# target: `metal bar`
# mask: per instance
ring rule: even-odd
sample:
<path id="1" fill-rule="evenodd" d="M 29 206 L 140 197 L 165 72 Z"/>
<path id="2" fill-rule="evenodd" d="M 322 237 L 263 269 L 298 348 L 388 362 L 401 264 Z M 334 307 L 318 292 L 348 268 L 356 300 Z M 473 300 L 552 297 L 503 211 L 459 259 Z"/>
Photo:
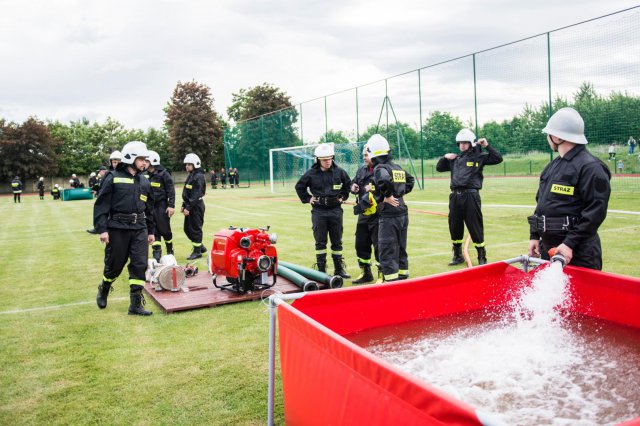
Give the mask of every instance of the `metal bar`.
<path id="1" fill-rule="evenodd" d="M 423 134 L 423 126 L 422 107 L 421 84 L 421 71 L 422 70 L 418 69 L 418 80 L 419 114 L 419 119 L 420 141 L 421 168 L 421 178 L 422 186 L 420 186 L 420 190 L 424 190 L 424 157 Z"/>
<path id="2" fill-rule="evenodd" d="M 547 32 L 547 48 L 548 70 L 548 98 L 549 102 L 548 109 L 548 118 L 550 118 L 553 110 L 552 105 L 552 97 L 551 74 L 551 63 L 550 40 L 550 34 L 551 33 Z M 553 150 L 550 150 L 550 161 L 554 160 L 553 159 Z"/>
<path id="3" fill-rule="evenodd" d="M 476 55 L 474 52 L 473 57 L 473 72 L 474 94 L 474 100 L 475 122 L 475 132 L 477 138 L 478 132 L 478 119 L 477 98 L 477 93 L 476 72 Z"/>
<path id="4" fill-rule="evenodd" d="M 355 88 L 356 104 L 356 142 L 360 141 L 359 140 L 359 104 L 358 91 L 358 87 Z"/>

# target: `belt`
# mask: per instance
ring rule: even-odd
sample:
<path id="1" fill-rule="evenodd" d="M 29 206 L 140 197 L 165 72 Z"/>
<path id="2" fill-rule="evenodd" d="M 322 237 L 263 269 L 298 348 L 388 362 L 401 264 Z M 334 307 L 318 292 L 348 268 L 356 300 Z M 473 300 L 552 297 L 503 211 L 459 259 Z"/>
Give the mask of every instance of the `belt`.
<path id="1" fill-rule="evenodd" d="M 566 232 L 571 230 L 578 223 L 579 217 L 571 216 L 551 217 L 543 215 L 539 216 L 533 215 L 528 217 L 528 223 L 539 232 L 545 233 L 546 232 Z"/>
<path id="2" fill-rule="evenodd" d="M 456 189 L 452 189 L 451 192 L 453 194 L 458 194 L 473 193 L 478 193 L 478 190 L 476 189 L 468 189 L 454 188 Z"/>
<path id="3" fill-rule="evenodd" d="M 129 223 L 134 224 L 142 221 L 147 218 L 146 217 L 145 213 L 138 214 L 134 213 L 130 213 L 132 214 L 113 214 L 111 218 L 114 220 L 119 221 L 125 223 Z"/>
<path id="4" fill-rule="evenodd" d="M 338 197 L 325 196 L 321 196 L 316 198 L 318 199 L 317 204 L 322 206 L 333 207 L 341 204 Z"/>

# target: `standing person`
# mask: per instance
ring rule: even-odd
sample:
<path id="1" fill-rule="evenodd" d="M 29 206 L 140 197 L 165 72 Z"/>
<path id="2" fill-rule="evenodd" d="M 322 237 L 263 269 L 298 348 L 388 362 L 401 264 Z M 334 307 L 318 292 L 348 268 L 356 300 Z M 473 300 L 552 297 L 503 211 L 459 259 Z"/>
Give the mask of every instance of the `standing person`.
<path id="1" fill-rule="evenodd" d="M 217 176 L 215 170 L 212 169 L 211 172 L 211 185 L 212 189 L 216 189 L 217 187 Z"/>
<path id="2" fill-rule="evenodd" d="M 332 144 L 322 143 L 315 148 L 316 163 L 300 178 L 295 187 L 298 196 L 302 203 L 310 203 L 312 207 L 311 213 L 313 233 L 315 241 L 316 259 L 318 270 L 326 273 L 327 251 L 327 233 L 331 242 L 331 252 L 335 270 L 333 275 L 338 275 L 344 278 L 349 278 L 342 255 L 343 211 L 341 205 L 349 196 L 350 179 L 347 173 L 334 162 L 334 148 Z"/>
<path id="3" fill-rule="evenodd" d="M 103 278 L 98 290 L 96 301 L 99 308 L 104 309 L 107 305 L 107 300 L 112 284 L 121 273 L 128 258 L 129 262 L 128 267 L 130 291 L 130 305 L 127 314 L 134 315 L 148 316 L 153 313 L 144 309 L 145 300 L 142 292 L 145 281 L 145 272 L 147 268 L 148 246 L 154 242 L 153 194 L 150 183 L 143 175 L 146 166 L 147 148 L 143 142 L 135 141 L 126 144 L 122 151 L 122 162 L 111 172 L 106 175 L 94 205 L 94 226 L 100 235 L 100 241 L 106 243 Z"/>
<path id="4" fill-rule="evenodd" d="M 96 172 L 91 172 L 88 182 L 88 186 L 94 193 L 94 198 L 97 194 L 93 189 L 95 186 L 98 180 Z"/>
<path id="5" fill-rule="evenodd" d="M 630 136 L 628 142 L 629 149 L 628 151 L 628 155 L 632 155 L 633 154 L 637 143 L 633 136 Z"/>
<path id="6" fill-rule="evenodd" d="M 166 247 L 166 254 L 174 255 L 170 218 L 174 215 L 175 201 L 175 189 L 173 180 L 171 175 L 160 163 L 160 157 L 157 152 L 150 150 L 147 162 L 147 170 L 149 174 L 149 180 L 153 192 L 154 204 L 155 240 L 152 245 L 153 258 L 159 263 L 162 256 L 162 238 L 164 238 Z"/>
<path id="7" fill-rule="evenodd" d="M 453 260 L 447 265 L 452 266 L 465 262 L 462 255 L 462 243 L 465 223 L 477 250 L 479 266 L 487 263 L 480 193 L 483 182 L 483 168 L 487 165 L 496 165 L 503 161 L 501 154 L 491 147 L 486 139 L 482 138 L 476 142 L 475 134 L 470 129 L 461 129 L 456 136 L 456 143 L 458 144 L 460 153 L 446 153 L 438 162 L 435 169 L 439 172 L 450 171 L 451 179 L 450 187 L 448 223 L 453 247 Z M 486 149 L 488 153 L 482 153 L 481 146 Z"/>
<path id="8" fill-rule="evenodd" d="M 90 187 L 94 195 L 94 198 L 97 198 L 98 193 L 100 189 L 100 187 L 105 175 L 108 173 L 106 166 L 100 166 L 100 167 L 92 186 L 90 180 Z M 87 233 L 94 234 L 99 234 L 95 227 L 86 230 Z"/>
<path id="9" fill-rule="evenodd" d="M 181 211 L 184 216 L 184 232 L 191 242 L 194 250 L 186 260 L 193 260 L 202 257 L 202 254 L 206 252 L 206 247 L 202 244 L 205 207 L 203 197 L 205 196 L 206 186 L 204 175 L 201 169 L 201 162 L 198 156 L 193 153 L 188 153 L 184 159 L 185 167 L 188 174 L 183 190 L 182 195 L 183 201 Z"/>
<path id="10" fill-rule="evenodd" d="M 239 188 L 239 174 L 237 168 L 234 168 L 234 174 L 235 184 L 236 188 Z"/>
<path id="11" fill-rule="evenodd" d="M 222 168 L 220 174 L 221 188 L 224 189 L 226 188 L 226 183 L 227 177 L 226 172 L 224 168 Z"/>
<path id="12" fill-rule="evenodd" d="M 415 181 L 411 175 L 393 162 L 391 158 L 389 143 L 384 137 L 375 133 L 367 142 L 366 149 L 374 167 L 373 174 L 374 186 L 373 195 L 377 203 L 377 210 L 379 215 L 378 246 L 380 262 L 383 275 L 383 281 L 387 282 L 407 279 L 409 275 L 409 268 L 407 250 L 407 234 L 409 221 L 408 209 L 404 200 L 404 196 L 412 191 Z"/>
<path id="13" fill-rule="evenodd" d="M 53 198 L 53 200 L 57 200 L 60 199 L 60 191 L 59 186 L 58 184 L 54 184 L 54 186 L 51 190 L 51 194 Z"/>
<path id="14" fill-rule="evenodd" d="M 112 171 L 116 169 L 117 165 L 121 162 L 122 156 L 121 152 L 117 150 L 111 153 L 109 159 L 109 170 Z"/>
<path id="15" fill-rule="evenodd" d="M 542 172 L 536 198 L 537 203 L 534 215 L 529 217 L 530 231 L 529 255 L 549 259 L 548 250 L 557 246 L 556 254 L 564 256 L 568 264 L 599 270 L 602 270 L 602 253 L 600 239 L 596 232 L 606 217 L 611 188 L 610 183 L 611 174 L 607 166 L 586 149 L 587 140 L 584 134 L 584 120 L 574 108 L 562 108 L 551 117 L 544 128 L 550 148 L 559 154 Z"/>
<path id="16" fill-rule="evenodd" d="M 617 163 L 617 169 L 619 174 L 622 174 L 624 166 L 622 159 L 620 159 Z"/>
<path id="17" fill-rule="evenodd" d="M 76 174 L 72 174 L 71 178 L 69 182 L 71 187 L 74 188 L 78 188 L 82 185 L 80 185 L 80 181 Z"/>
<path id="18" fill-rule="evenodd" d="M 37 182 L 37 187 L 39 194 L 39 196 L 40 200 L 44 200 L 44 195 L 45 189 L 44 178 L 42 177 L 40 177 L 38 183 Z"/>
<path id="19" fill-rule="evenodd" d="M 608 161 L 615 160 L 615 155 L 616 155 L 615 151 L 615 147 L 614 143 L 612 143 L 609 145 L 608 152 L 609 156 Z"/>
<path id="20" fill-rule="evenodd" d="M 372 194 L 372 192 L 375 187 L 373 180 L 373 164 L 370 159 L 365 145 L 363 151 L 363 155 L 364 165 L 358 169 L 354 178 L 351 183 L 351 192 L 357 196 L 354 212 L 358 217 L 355 234 L 355 248 L 361 273 L 356 279 L 352 281 L 352 284 L 362 284 L 374 281 L 371 266 L 372 245 L 376 262 L 379 269 L 378 230 L 378 223 L 377 204 Z"/>
<path id="21" fill-rule="evenodd" d="M 227 174 L 229 180 L 230 188 L 234 188 L 235 180 L 235 174 L 232 168 L 230 167 Z"/>
<path id="22" fill-rule="evenodd" d="M 19 176 L 15 176 L 11 183 L 12 190 L 14 197 L 14 203 L 21 203 L 21 195 L 23 188 L 23 183 L 20 179 Z"/>

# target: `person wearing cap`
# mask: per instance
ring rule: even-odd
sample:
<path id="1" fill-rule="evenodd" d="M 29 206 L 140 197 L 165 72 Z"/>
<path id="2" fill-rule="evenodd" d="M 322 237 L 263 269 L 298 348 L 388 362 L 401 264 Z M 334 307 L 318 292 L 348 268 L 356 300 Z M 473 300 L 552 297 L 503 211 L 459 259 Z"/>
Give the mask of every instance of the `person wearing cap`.
<path id="1" fill-rule="evenodd" d="M 300 178 L 294 187 L 301 202 L 311 204 L 312 229 L 315 241 L 316 259 L 316 264 L 319 271 L 326 272 L 328 235 L 331 242 L 331 252 L 335 270 L 334 274 L 346 279 L 351 277 L 346 270 L 342 252 L 343 214 L 341 204 L 349 198 L 350 179 L 346 171 L 339 167 L 334 160 L 334 149 L 333 144 L 323 143 L 317 146 L 314 153 L 316 160 L 313 166 Z"/>
<path id="2" fill-rule="evenodd" d="M 100 309 L 106 308 L 108 295 L 112 289 L 112 285 L 122 271 L 128 259 L 130 298 L 129 315 L 149 316 L 153 313 L 144 309 L 145 300 L 142 292 L 145 282 L 145 274 L 148 264 L 148 246 L 154 242 L 155 225 L 153 212 L 154 204 L 153 194 L 149 180 L 142 175 L 146 167 L 148 152 L 145 143 L 138 141 L 131 141 L 122 148 L 122 160 L 112 172 L 106 174 L 94 206 L 94 227 L 99 234 L 100 241 L 106 244 L 105 249 L 103 278 L 99 286 L 96 301 Z"/>
<path id="3" fill-rule="evenodd" d="M 456 136 L 456 142 L 459 148 L 460 153 L 448 153 L 439 159 L 435 169 L 439 172 L 450 172 L 451 179 L 450 186 L 448 225 L 452 242 L 453 256 L 449 266 L 457 265 L 463 263 L 462 246 L 465 224 L 470 232 L 469 233 L 477 251 L 479 266 L 487 263 L 486 251 L 480 193 L 483 183 L 483 166 L 500 164 L 503 160 L 501 154 L 490 146 L 485 137 L 476 141 L 476 135 L 469 129 L 461 129 Z M 482 147 L 486 149 L 486 153 L 482 153 Z"/>
<path id="4" fill-rule="evenodd" d="M 374 187 L 367 197 L 370 206 L 377 205 L 376 210 L 379 216 L 378 223 L 378 249 L 383 282 L 390 282 L 402 280 L 409 278 L 409 266 L 407 250 L 407 240 L 409 220 L 408 208 L 403 197 L 412 191 L 416 180 L 401 167 L 392 161 L 390 147 L 386 138 L 379 134 L 374 134 L 368 140 L 366 146 L 367 153 L 373 165 L 373 179 Z"/>
<path id="5" fill-rule="evenodd" d="M 39 192 L 39 198 L 40 200 L 44 200 L 45 185 L 44 181 L 44 177 L 40 177 L 37 184 L 38 194 Z"/>
<path id="6" fill-rule="evenodd" d="M 14 203 L 21 203 L 21 194 L 23 190 L 23 183 L 20 179 L 19 176 L 15 176 L 13 180 L 11 182 L 12 191 L 14 196 Z"/>
<path id="7" fill-rule="evenodd" d="M 549 249 L 556 248 L 555 254 L 563 255 L 569 265 L 602 270 L 602 252 L 600 239 L 597 232 L 606 217 L 611 190 L 610 183 L 611 173 L 605 163 L 591 154 L 586 148 L 588 142 L 584 134 L 584 120 L 574 108 L 562 108 L 552 115 L 543 131 L 547 136 L 547 140 L 551 150 L 560 154 L 547 165 L 541 174 L 536 199 L 537 204 L 533 215 L 528 218 L 530 230 L 529 255 L 549 259 Z"/>
<path id="8" fill-rule="evenodd" d="M 162 239 L 164 238 L 166 249 L 166 254 L 174 255 L 170 218 L 174 215 L 175 201 L 175 189 L 173 179 L 171 175 L 161 164 L 160 158 L 159 154 L 155 151 L 150 150 L 147 165 L 148 178 L 150 182 L 154 196 L 154 221 L 156 226 L 155 239 L 152 245 L 152 254 L 154 259 L 159 263 L 162 256 Z"/>
<path id="9" fill-rule="evenodd" d="M 202 257 L 202 254 L 206 252 L 206 247 L 202 244 L 205 207 L 203 199 L 206 191 L 206 183 L 204 175 L 202 171 L 200 158 L 194 153 L 188 153 L 183 160 L 188 175 L 183 189 L 182 196 L 183 201 L 181 211 L 184 216 L 184 231 L 186 235 L 191 242 L 193 249 L 192 253 L 187 258 L 187 260 L 193 260 Z"/>

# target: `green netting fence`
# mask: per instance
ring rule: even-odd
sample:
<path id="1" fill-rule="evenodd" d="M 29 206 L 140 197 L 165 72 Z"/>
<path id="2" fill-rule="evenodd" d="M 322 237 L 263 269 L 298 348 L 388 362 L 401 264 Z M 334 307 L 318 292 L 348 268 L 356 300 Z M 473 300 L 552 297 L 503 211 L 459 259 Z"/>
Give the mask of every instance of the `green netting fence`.
<path id="1" fill-rule="evenodd" d="M 311 164 L 302 160 L 313 144 L 332 141 L 337 147 L 345 143 L 344 152 L 355 152 L 340 158 L 341 165 L 351 170 L 362 162 L 358 150 L 372 133 L 382 133 L 390 141 L 395 158 L 415 172 L 420 183 L 433 178 L 447 178 L 435 171 L 435 163 L 442 154 L 456 151 L 455 135 L 461 127 L 471 127 L 479 137 L 486 137 L 504 156 L 503 164 L 485 168 L 485 176 L 531 179 L 537 176 L 552 157 L 542 130 L 550 114 L 567 105 L 576 108 L 584 118 L 590 151 L 605 161 L 614 174 L 613 183 L 617 190 L 640 191 L 640 6 L 432 65 L 302 103 L 290 108 L 238 123 L 226 129 L 224 136 L 226 167 L 237 167 L 244 182 L 269 186 L 273 175 L 274 189 L 291 187 L 297 178 Z M 277 148 L 305 147 L 301 150 L 270 151 Z M 632 152 L 629 142 L 631 138 L 638 142 Z M 614 159 L 609 153 L 611 145 L 615 153 Z"/>

